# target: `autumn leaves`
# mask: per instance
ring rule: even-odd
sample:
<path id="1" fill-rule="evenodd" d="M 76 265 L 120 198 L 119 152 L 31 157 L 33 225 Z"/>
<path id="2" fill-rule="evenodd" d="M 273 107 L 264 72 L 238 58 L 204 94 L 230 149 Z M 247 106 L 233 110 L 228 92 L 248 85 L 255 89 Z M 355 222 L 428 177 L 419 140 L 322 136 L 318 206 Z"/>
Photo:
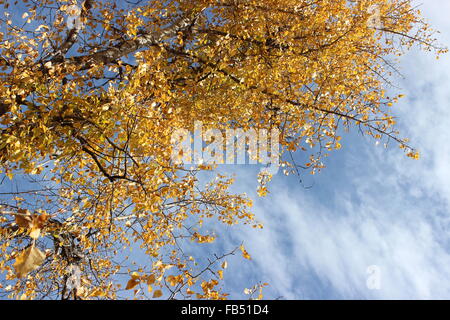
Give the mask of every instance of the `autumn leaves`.
<path id="1" fill-rule="evenodd" d="M 30 237 L 34 240 L 38 239 L 41 233 L 41 231 L 45 226 L 48 221 L 49 217 L 45 212 L 41 214 L 31 214 L 29 210 L 19 209 L 15 215 L 15 221 L 18 227 L 25 229 Z"/>
<path id="2" fill-rule="evenodd" d="M 16 271 L 17 277 L 22 278 L 39 267 L 44 261 L 46 256 L 43 252 L 36 247 L 34 243 L 31 246 L 19 253 L 13 265 Z"/>
<path id="3" fill-rule="evenodd" d="M 32 245 L 20 252 L 16 258 L 14 265 L 17 277 L 22 278 L 39 267 L 45 261 L 46 254 L 44 253 L 35 246 L 35 240 L 37 240 L 41 234 L 41 231 L 45 226 L 50 216 L 44 213 L 40 215 L 34 214 L 33 215 L 27 210 L 19 209 L 15 215 L 15 221 L 17 226 L 24 229 L 28 236 L 33 239 Z"/>
<path id="4" fill-rule="evenodd" d="M 162 295 L 162 291 L 158 289 L 153 291 L 153 287 L 152 286 L 156 281 L 155 276 L 152 274 L 148 276 L 144 277 L 140 276 L 137 272 L 135 272 L 131 274 L 131 279 L 128 281 L 125 289 L 127 290 L 131 290 L 133 289 L 142 282 L 146 283 L 149 292 L 153 292 L 153 298 L 160 298 Z M 172 279 L 168 279 L 167 281 L 172 284 L 175 281 Z"/>

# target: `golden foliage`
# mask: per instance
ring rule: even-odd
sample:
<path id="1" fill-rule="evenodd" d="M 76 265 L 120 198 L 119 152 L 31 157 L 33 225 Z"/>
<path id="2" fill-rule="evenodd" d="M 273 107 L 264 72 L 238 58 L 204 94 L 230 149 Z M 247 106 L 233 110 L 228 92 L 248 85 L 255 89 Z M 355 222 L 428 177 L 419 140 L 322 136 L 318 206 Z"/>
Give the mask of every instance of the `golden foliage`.
<path id="1" fill-rule="evenodd" d="M 261 228 L 249 210 L 252 202 L 244 195 L 231 194 L 228 190 L 234 180 L 220 175 L 205 186 L 199 180 L 197 173 L 214 169 L 207 166 L 188 168 L 173 163 L 171 137 L 176 128 L 193 129 L 193 119 L 223 131 L 230 128 L 279 129 L 282 153 L 303 152 L 306 156 L 304 165 L 283 161 L 287 173 L 298 173 L 299 167 L 315 174 L 324 167 L 321 159 L 329 151 L 342 148 L 340 130 L 354 126 L 377 140 L 388 139 L 397 141 L 409 157 L 418 159 L 419 154 L 397 135 L 390 109 L 402 95 L 387 97 L 385 87 L 396 68 L 390 57 L 398 56 L 415 44 L 439 54 L 446 51 L 435 45 L 433 32 L 408 0 L 195 0 L 126 2 L 109 0 L 97 1 L 87 0 L 75 11 L 72 1 L 39 0 L 35 1 L 0 1 L 4 14 L 0 31 L 0 171 L 22 190 L 2 197 L 0 251 L 0 270 L 6 272 L 11 287 L 10 297 L 37 298 L 47 297 L 115 299 L 120 296 L 125 281 L 126 297 L 154 297 L 193 296 L 206 299 L 226 299 L 218 285 L 224 271 L 211 278 L 206 271 L 219 267 L 226 255 L 215 258 L 211 265 L 186 256 L 179 245 L 211 244 L 218 235 L 207 233 L 205 225 L 213 218 L 229 226 L 240 222 Z M 75 287 L 67 280 L 78 276 L 67 271 L 70 266 L 77 266 L 81 273 Z M 11 265 L 16 252 L 24 248 L 13 265 L 19 278 L 33 272 L 26 282 L 14 276 Z M 380 26 L 372 25 L 374 4 L 378 10 Z M 264 184 L 257 191 L 262 197 L 268 194 Z M 241 246 L 243 257 L 250 259 L 249 253 Z M 49 252 L 47 261 L 38 247 Z M 38 185 L 39 191 L 27 188 Z"/>
<path id="2" fill-rule="evenodd" d="M 22 251 L 17 257 L 14 266 L 16 273 L 19 278 L 23 278 L 30 272 L 38 268 L 43 262 L 45 258 L 45 254 L 33 245 Z"/>

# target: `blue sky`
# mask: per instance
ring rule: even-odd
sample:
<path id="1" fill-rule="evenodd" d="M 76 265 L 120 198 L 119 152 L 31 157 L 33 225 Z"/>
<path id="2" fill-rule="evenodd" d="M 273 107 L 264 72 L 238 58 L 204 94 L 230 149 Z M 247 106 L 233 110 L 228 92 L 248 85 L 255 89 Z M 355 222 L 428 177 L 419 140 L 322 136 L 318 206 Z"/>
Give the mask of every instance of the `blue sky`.
<path id="1" fill-rule="evenodd" d="M 327 167 L 321 174 L 306 178 L 305 184 L 315 183 L 312 189 L 306 189 L 294 178 L 287 178 L 280 174 L 273 179 L 270 197 L 259 199 L 255 196 L 257 168 L 245 167 L 237 171 L 238 178 L 234 190 L 246 192 L 255 199 L 254 211 L 265 226 L 264 230 L 251 230 L 246 227 L 227 229 L 217 226 L 217 232 L 221 238 L 219 248 L 230 248 L 243 240 L 253 259 L 245 263 L 239 258 L 229 259 L 229 267 L 225 273 L 225 288 L 232 291 L 232 298 L 244 298 L 243 289 L 259 281 L 271 283 L 265 291 L 266 298 L 307 299 L 450 299 L 450 133 L 450 54 L 445 54 L 438 62 L 433 54 L 413 50 L 402 58 L 401 71 L 404 77 L 394 81 L 406 96 L 394 109 L 401 133 L 411 139 L 411 143 L 421 151 L 421 161 L 410 160 L 393 144 L 386 150 L 381 143 L 378 147 L 372 139 L 362 136 L 355 130 L 343 138 L 343 149 L 332 154 L 326 162 Z M 440 30 L 439 41 L 447 47 L 450 43 L 450 0 L 427 0 L 421 7 L 423 14 L 435 29 Z M 369 266 L 377 266 L 380 273 L 380 290 L 370 290 L 367 285 Z"/>

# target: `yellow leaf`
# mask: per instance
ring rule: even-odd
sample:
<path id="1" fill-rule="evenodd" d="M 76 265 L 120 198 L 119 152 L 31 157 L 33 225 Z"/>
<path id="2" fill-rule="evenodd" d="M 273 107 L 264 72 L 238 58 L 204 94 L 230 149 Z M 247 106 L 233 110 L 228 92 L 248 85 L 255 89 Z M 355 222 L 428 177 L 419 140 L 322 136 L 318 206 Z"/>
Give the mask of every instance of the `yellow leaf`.
<path id="1" fill-rule="evenodd" d="M 140 277 L 140 276 L 137 272 L 133 272 L 131 275 L 132 279 L 135 280 L 139 279 Z"/>
<path id="2" fill-rule="evenodd" d="M 262 288 L 260 288 L 259 293 L 257 300 L 262 300 L 263 298 L 263 292 Z"/>
<path id="3" fill-rule="evenodd" d="M 30 272 L 38 268 L 42 264 L 45 259 L 45 254 L 33 245 L 21 252 L 15 261 L 14 266 L 16 273 L 17 277 L 22 278 Z"/>
<path id="4" fill-rule="evenodd" d="M 29 211 L 28 210 L 20 209 L 19 208 L 17 216 L 16 214 L 15 217 L 15 221 L 18 226 L 24 228 L 29 228 L 31 224 L 32 219 Z"/>
<path id="5" fill-rule="evenodd" d="M 127 284 L 126 289 L 126 290 L 130 290 L 136 287 L 139 283 L 140 282 L 133 279 L 130 279 Z"/>
<path id="6" fill-rule="evenodd" d="M 268 193 L 268 191 L 266 187 L 258 187 L 258 188 L 257 192 L 259 197 L 266 197 Z"/>
<path id="7" fill-rule="evenodd" d="M 251 256 L 249 254 L 245 249 L 243 245 L 242 246 L 241 244 L 240 249 L 244 258 L 250 260 L 251 260 Z"/>
<path id="8" fill-rule="evenodd" d="M 415 160 L 419 160 L 420 158 L 420 153 L 418 152 L 410 152 L 406 155 L 409 157 Z"/>
<path id="9" fill-rule="evenodd" d="M 15 217 L 15 221 L 18 226 L 24 228 L 29 229 L 29 236 L 35 240 L 39 238 L 42 229 L 45 225 L 49 217 L 46 213 L 38 216 L 36 215 L 31 216 L 29 210 L 19 209 L 18 213 Z"/>
<path id="10" fill-rule="evenodd" d="M 32 239 L 36 240 L 38 239 L 40 235 L 41 229 L 33 226 L 30 231 L 29 235 Z"/>
<path id="11" fill-rule="evenodd" d="M 166 280 L 170 285 L 171 286 L 175 286 L 177 283 L 176 278 L 172 275 L 171 275 L 167 277 Z"/>
<path id="12" fill-rule="evenodd" d="M 162 291 L 160 290 L 156 290 L 155 292 L 154 290 L 153 297 L 154 298 L 158 298 L 162 296 Z"/>
<path id="13" fill-rule="evenodd" d="M 100 288 L 96 288 L 88 295 L 91 297 L 104 297 L 105 295 L 104 291 Z"/>
<path id="14" fill-rule="evenodd" d="M 153 275 L 149 275 L 147 278 L 147 285 L 153 285 L 151 284 L 155 283 L 156 279 L 154 275 L 152 274 Z"/>
<path id="15" fill-rule="evenodd" d="M 195 294 L 195 292 L 188 288 L 187 287 L 186 292 L 189 296 L 190 295 Z"/>

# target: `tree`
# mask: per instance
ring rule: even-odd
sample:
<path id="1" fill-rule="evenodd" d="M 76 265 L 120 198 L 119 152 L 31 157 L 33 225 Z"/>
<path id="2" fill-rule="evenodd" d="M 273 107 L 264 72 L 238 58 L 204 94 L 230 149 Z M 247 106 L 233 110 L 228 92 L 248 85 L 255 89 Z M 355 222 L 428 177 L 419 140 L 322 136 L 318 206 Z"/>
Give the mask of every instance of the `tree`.
<path id="1" fill-rule="evenodd" d="M 250 210 L 251 199 L 227 191 L 234 179 L 222 176 L 201 187 L 197 173 L 215 169 L 212 165 L 200 165 L 193 168 L 174 162 L 172 134 L 177 127 L 193 130 L 194 120 L 221 131 L 232 128 L 278 130 L 286 173 L 318 172 L 324 166 L 321 159 L 330 151 L 341 147 L 339 133 L 353 126 L 377 140 L 393 140 L 411 157 L 418 158 L 418 154 L 394 128 L 395 121 L 389 110 L 400 96 L 388 97 L 385 92 L 392 75 L 397 72 L 395 58 L 414 45 L 439 54 L 446 50 L 436 46 L 433 32 L 408 0 L 219 0 L 135 1 L 87 0 L 82 3 L 64 0 L 0 1 L 4 12 L 0 35 L 0 114 L 1 120 L 0 157 L 4 191 L 1 195 L 0 270 L 4 271 L 0 294 L 12 298 L 61 298 L 65 299 L 114 298 L 127 296 L 219 299 L 226 298 L 220 287 L 226 256 L 240 250 L 245 258 L 251 258 L 244 247 L 199 263 L 183 251 L 184 242 L 209 243 L 217 236 L 206 232 L 203 227 L 205 220 L 216 219 L 230 226 L 239 222 L 260 228 Z M 299 166 L 289 155 L 298 151 L 310 158 Z M 266 179 L 261 179 L 260 195 L 266 194 Z"/>

